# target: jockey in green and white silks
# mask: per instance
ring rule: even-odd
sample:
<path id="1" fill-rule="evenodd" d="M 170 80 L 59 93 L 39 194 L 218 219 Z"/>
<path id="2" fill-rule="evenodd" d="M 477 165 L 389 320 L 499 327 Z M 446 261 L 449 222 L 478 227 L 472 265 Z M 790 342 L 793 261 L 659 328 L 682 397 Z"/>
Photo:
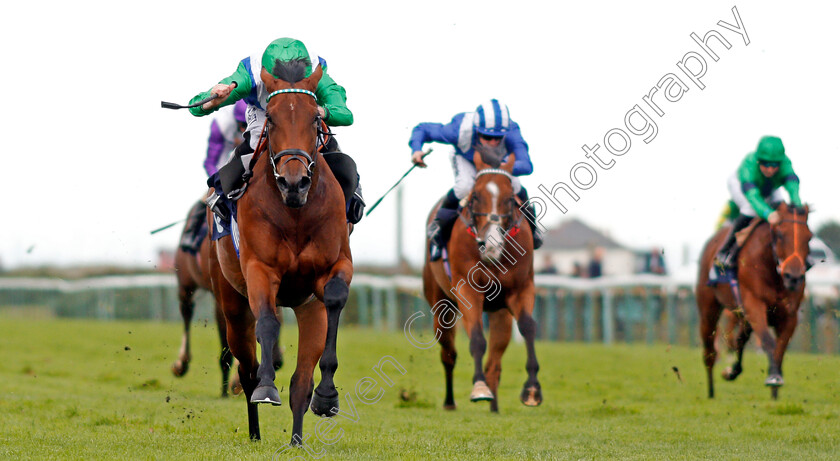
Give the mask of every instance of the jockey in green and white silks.
<path id="1" fill-rule="evenodd" d="M 736 207 L 739 213 L 734 219 L 728 235 L 717 255 L 719 262 L 727 269 L 734 269 L 739 248 L 735 243 L 735 234 L 746 226 L 756 216 L 774 224 L 779 221 L 778 213 L 767 203 L 782 202 L 785 198 L 782 188 L 787 191 L 791 204 L 798 207 L 802 205 L 799 195 L 799 179 L 793 170 L 791 160 L 786 156 L 784 146 L 780 138 L 773 136 L 765 136 L 760 140 L 755 152 L 748 154 L 738 169 L 727 181 L 733 205 L 729 206 L 730 214 Z"/>
<path id="2" fill-rule="evenodd" d="M 246 116 L 247 125 L 246 134 L 248 141 L 237 148 L 235 158 L 241 161 L 243 169 L 247 170 L 264 124 L 268 93 L 260 76 L 263 68 L 276 78 L 283 78 L 282 64 L 292 61 L 305 61 L 307 78 L 319 63 L 324 72 L 315 91 L 321 117 L 330 126 L 350 126 L 353 122 L 353 115 L 346 105 L 346 93 L 344 88 L 338 84 L 327 74 L 327 62 L 317 55 L 310 53 L 301 41 L 290 38 L 280 38 L 270 43 L 262 53 L 252 55 L 241 60 L 233 74 L 223 79 L 210 90 L 200 93 L 191 99 L 190 105 L 215 93 L 219 97 L 201 106 L 189 109 L 194 116 L 208 115 L 221 107 L 243 100 L 247 103 Z M 327 151 L 339 151 L 338 145 L 331 136 L 332 141 L 327 147 Z M 353 198 L 364 205 L 359 185 Z M 358 184 L 357 172 L 344 172 L 355 177 Z M 357 218 L 350 221 L 358 222 Z"/>

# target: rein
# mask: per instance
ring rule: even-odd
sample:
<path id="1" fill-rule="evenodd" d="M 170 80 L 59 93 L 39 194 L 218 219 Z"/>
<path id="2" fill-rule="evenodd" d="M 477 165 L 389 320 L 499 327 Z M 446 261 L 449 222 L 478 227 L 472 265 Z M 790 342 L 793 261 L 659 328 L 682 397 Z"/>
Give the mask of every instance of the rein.
<path id="1" fill-rule="evenodd" d="M 797 215 L 796 210 L 793 211 L 794 219 L 785 219 L 778 222 L 781 223 L 794 223 L 793 231 L 794 247 L 794 252 L 782 261 L 779 261 L 775 235 L 772 241 L 772 248 L 774 256 L 778 264 L 776 269 L 779 274 L 783 273 L 786 265 L 794 258 L 798 259 L 805 266 L 805 258 L 800 255 L 799 250 L 796 245 L 797 241 L 797 232 L 798 226 L 795 224 L 799 224 L 807 226 L 807 221 L 800 220 L 796 219 Z"/>

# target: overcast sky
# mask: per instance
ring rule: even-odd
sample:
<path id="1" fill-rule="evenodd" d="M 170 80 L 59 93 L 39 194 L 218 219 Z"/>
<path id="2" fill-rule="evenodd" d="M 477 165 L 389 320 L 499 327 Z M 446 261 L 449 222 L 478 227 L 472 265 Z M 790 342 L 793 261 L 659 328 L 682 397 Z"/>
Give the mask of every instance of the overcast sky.
<path id="1" fill-rule="evenodd" d="M 428 1 L 418 2 L 92 2 L 14 2 L 5 6 L 0 25 L 5 110 L 0 115 L 5 148 L 0 176 L 5 198 L 0 236 L 0 260 L 6 268 L 49 263 L 154 264 L 157 249 L 177 245 L 179 230 L 173 229 L 152 236 L 148 231 L 182 218 L 204 189 L 203 161 L 211 118 L 160 109 L 160 100 L 183 103 L 234 71 L 240 58 L 262 51 L 271 40 L 285 35 L 300 39 L 329 62 L 329 74 L 346 89 L 355 125 L 336 129 L 340 145 L 357 160 L 367 201 L 373 204 L 410 166 L 407 142 L 412 127 L 422 121 L 444 122 L 494 96 L 506 103 L 529 145 L 535 172 L 522 180 L 533 196 L 561 181 L 571 185 L 570 171 L 579 162 L 588 162 L 598 179 L 574 201 L 563 196 L 567 215 L 552 206 L 542 222 L 549 226 L 574 215 L 634 249 L 662 245 L 674 265 L 686 244 L 694 257 L 709 234 L 727 197 L 726 180 L 763 134 L 780 135 L 802 183 L 801 196 L 817 208 L 810 221 L 813 230 L 827 220 L 840 220 L 837 179 L 839 103 L 836 24 L 840 11 L 836 3 L 738 1 L 676 2 L 476 2 Z M 405 244 L 410 261 L 421 262 L 425 217 L 433 203 L 453 184 L 448 148 L 434 144 L 428 170 L 415 170 L 404 182 Z M 395 262 L 396 203 L 392 195 L 358 225 L 350 241 L 356 262 Z M 668 73 L 678 76 L 689 88 L 675 103 L 654 95 L 662 116 L 642 100 Z M 637 103 L 656 124 L 657 134 L 635 135 L 625 126 L 625 116 Z M 699 53 L 708 67 L 698 86 L 677 65 L 689 52 Z M 630 150 L 618 157 L 605 150 L 604 136 L 615 127 L 629 133 Z M 689 35 L 704 37 L 709 30 L 717 30 L 732 46 L 728 50 L 712 38 L 711 48 L 720 58 L 715 63 Z M 603 162 L 616 162 L 609 170 L 598 167 L 581 148 L 597 144 Z M 747 38 L 718 24 L 719 20 L 736 26 L 732 7 L 737 7 Z M 592 182 L 585 170 L 578 170 L 579 182 Z M 613 135 L 614 148 L 621 148 L 621 135 Z M 687 71 L 700 69 L 694 59 Z"/>

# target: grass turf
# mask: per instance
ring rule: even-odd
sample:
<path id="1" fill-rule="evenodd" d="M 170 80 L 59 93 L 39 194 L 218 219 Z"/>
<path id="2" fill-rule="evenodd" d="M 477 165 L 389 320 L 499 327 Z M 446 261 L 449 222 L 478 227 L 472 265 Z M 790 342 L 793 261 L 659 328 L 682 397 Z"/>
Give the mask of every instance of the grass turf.
<path id="1" fill-rule="evenodd" d="M 488 403 L 469 403 L 471 361 L 463 331 L 458 334 L 459 361 L 455 371 L 456 412 L 443 411 L 443 375 L 438 346 L 428 350 L 415 349 L 403 335 L 344 327 L 339 333 L 339 368 L 336 379 L 341 395 L 342 412 L 349 412 L 348 395 L 355 405 L 355 418 L 335 417 L 335 427 L 320 426 L 321 440 L 331 436 L 335 442 L 328 446 L 312 436 L 306 450 L 283 451 L 289 442 L 292 422 L 288 404 L 288 385 L 296 355 L 296 327 L 285 327 L 281 335 L 287 362 L 275 381 L 285 404 L 281 407 L 260 406 L 262 442 L 249 442 L 244 397 L 219 399 L 218 342 L 214 325 L 194 324 L 191 370 L 184 378 L 174 378 L 169 370 L 180 343 L 180 325 L 149 322 L 108 322 L 0 316 L 0 459 L 289 459 L 293 457 L 338 459 L 836 459 L 840 449 L 840 356 L 789 354 L 785 361 L 785 383 L 776 402 L 763 385 L 767 360 L 752 349 L 745 353 L 745 371 L 735 383 L 723 382 L 716 366 L 716 399 L 708 401 L 700 350 L 666 345 L 596 345 L 572 343 L 537 343 L 544 402 L 539 408 L 525 408 L 517 399 L 526 377 L 524 344 L 511 343 L 505 355 L 499 396 L 500 414 L 489 414 Z M 355 387 L 365 376 L 374 380 L 385 390 L 381 400 L 370 404 L 361 403 Z M 406 369 L 404 375 L 386 364 L 383 368 L 395 384 L 391 388 L 373 369 L 385 355 L 393 357 Z M 320 420 L 307 412 L 303 433 L 313 435 Z"/>

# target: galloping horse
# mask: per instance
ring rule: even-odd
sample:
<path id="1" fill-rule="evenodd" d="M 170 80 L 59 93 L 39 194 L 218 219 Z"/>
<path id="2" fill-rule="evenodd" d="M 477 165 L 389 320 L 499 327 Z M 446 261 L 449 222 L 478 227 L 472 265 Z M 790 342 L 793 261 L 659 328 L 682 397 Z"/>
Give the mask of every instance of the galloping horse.
<path id="1" fill-rule="evenodd" d="M 267 135 L 256 151 L 252 177 L 246 192 L 238 201 L 239 259 L 230 236 L 213 242 L 210 254 L 213 290 L 223 309 L 227 323 L 227 338 L 233 355 L 240 361 L 239 376 L 246 396 L 250 439 L 260 439 L 257 403 L 282 404 L 274 381 L 273 352 L 280 326 L 276 313 L 278 305 L 292 307 L 298 323 L 299 339 L 296 369 L 291 379 L 289 401 L 293 417 L 292 444 L 301 444 L 303 417 L 311 401 L 311 408 L 316 415 L 333 416 L 338 410 L 338 395 L 333 379 L 337 368 L 336 339 L 340 313 L 346 301 L 353 272 L 343 193 L 322 155 L 318 154 L 320 119 L 314 92 L 323 72 L 319 65 L 309 77 L 304 78 L 306 66 L 301 60 L 283 63 L 285 80 L 276 79 L 263 68 L 261 77 L 270 94 L 266 108 Z M 322 378 L 313 398 L 313 370 L 319 359 Z M 261 362 L 256 357 L 256 340 L 261 344 Z"/>
<path id="2" fill-rule="evenodd" d="M 191 359 L 190 344 L 190 330 L 191 322 L 194 312 L 194 297 L 199 289 L 205 290 L 212 293 L 209 267 L 210 239 L 206 237 L 201 241 L 198 253 L 193 254 L 180 247 L 176 250 L 174 265 L 178 287 L 178 295 L 180 311 L 184 325 L 182 340 L 177 359 L 172 363 L 171 370 L 176 377 L 182 377 L 187 373 Z M 229 349 L 226 334 L 226 323 L 220 303 L 214 299 L 214 311 L 221 347 L 219 362 L 222 374 L 221 397 L 227 397 L 229 387 L 235 395 L 241 392 L 238 376 L 234 375 L 233 381 L 229 382 L 229 376 L 233 361 L 233 357 Z M 278 344 L 274 352 L 274 366 L 276 371 L 283 365 L 283 358 Z M 182 237 L 187 230 L 186 225 L 182 232 Z M 204 203 L 199 204 L 203 212 Z"/>
<path id="3" fill-rule="evenodd" d="M 742 372 L 741 361 L 744 347 L 754 329 L 769 360 L 768 376 L 764 384 L 770 386 L 772 399 L 778 398 L 778 388 L 783 385 L 782 362 L 785 351 L 797 324 L 797 313 L 804 294 L 806 263 L 809 252 L 809 241 L 812 235 L 807 223 L 808 206 L 796 207 L 781 204 L 777 209 L 781 220 L 774 226 L 764 221 L 744 229 L 751 232 L 744 243 L 738 258 L 737 280 L 743 306 L 739 306 L 729 282 L 709 285 L 709 273 L 717 250 L 725 237 L 726 229 L 722 229 L 706 244 L 702 256 L 696 290 L 700 321 L 700 333 L 704 347 L 704 361 L 707 373 L 709 398 L 714 398 L 713 374 L 712 370 L 716 359 L 715 342 L 716 328 L 722 309 L 726 308 L 744 316 L 737 339 L 737 361 L 723 372 L 724 379 L 733 380 Z M 769 327 L 774 327 L 776 338 L 771 335 Z"/>
<path id="4" fill-rule="evenodd" d="M 460 212 L 459 220 L 454 224 L 444 259 L 429 262 L 428 241 L 423 275 L 424 294 L 434 313 L 434 327 L 442 347 L 441 358 L 444 367 L 446 386 L 444 408 L 454 410 L 456 406 L 453 395 L 453 371 L 456 359 L 454 335 L 456 319 L 463 316 L 463 324 L 470 339 L 470 352 L 474 361 L 473 387 L 470 401 L 489 400 L 491 412 L 498 412 L 497 393 L 501 371 L 501 358 L 511 338 L 513 318 L 517 320 L 519 330 L 526 341 L 528 377 L 519 399 L 527 406 L 537 406 L 542 402 L 541 387 L 537 379 L 538 365 L 534 347 L 536 323 L 532 316 L 535 296 L 533 260 L 533 241 L 530 228 L 518 206 L 512 187 L 513 153 L 504 164 L 498 151 L 481 148 L 475 155 L 474 160 L 478 173 L 467 204 Z M 482 362 L 487 346 L 483 330 L 482 312 L 488 313 L 490 332 L 489 357 L 482 371 Z M 439 202 L 429 215 L 429 222 L 435 215 Z M 451 278 L 447 271 L 447 263 L 451 268 Z"/>

